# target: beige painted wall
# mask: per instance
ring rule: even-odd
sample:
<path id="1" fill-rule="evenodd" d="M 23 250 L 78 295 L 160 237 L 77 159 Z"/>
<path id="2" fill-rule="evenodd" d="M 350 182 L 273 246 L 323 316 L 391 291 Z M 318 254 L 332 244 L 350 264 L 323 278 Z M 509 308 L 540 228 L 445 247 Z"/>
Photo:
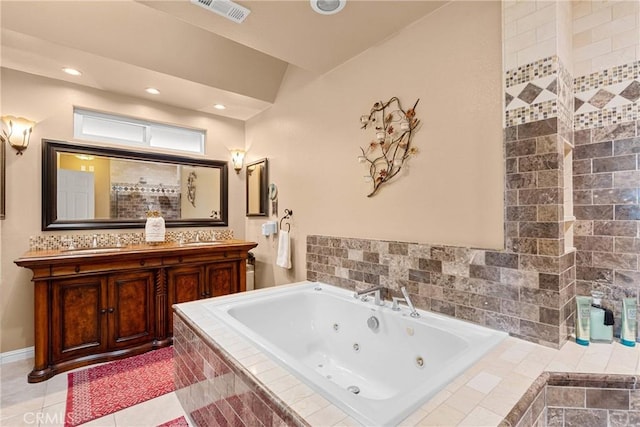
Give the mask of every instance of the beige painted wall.
<path id="1" fill-rule="evenodd" d="M 285 208 L 294 210 L 291 222 L 294 270 L 288 271 L 274 265 L 278 237 L 263 237 L 259 229 L 265 218 L 247 219 L 246 239 L 257 241 L 256 287 L 262 287 L 305 279 L 305 239 L 308 234 L 319 234 L 491 248 L 503 248 L 503 183 L 501 57 L 501 7 L 499 2 L 453 2 L 415 23 L 395 36 L 319 78 L 313 78 L 298 69 L 289 69 L 276 103 L 270 109 L 246 123 L 248 161 L 268 156 L 270 181 L 278 184 L 280 217 Z M 359 117 L 368 112 L 374 102 L 398 96 L 406 109 L 420 97 L 417 113 L 423 124 L 413 143 L 420 151 L 401 175 L 371 198 L 366 198 L 371 185 L 364 182 L 365 167 L 357 162 L 359 147 L 367 145 L 374 136 L 372 130 L 360 130 Z"/>
<path id="2" fill-rule="evenodd" d="M 2 84 L 1 101 L 2 113 L 28 117 L 37 121 L 29 149 L 19 158 L 9 149 L 7 159 L 7 216 L 2 225 L 0 281 L 0 318 L 1 352 L 33 346 L 33 290 L 30 271 L 13 265 L 13 261 L 28 250 L 29 237 L 40 234 L 41 196 L 41 138 L 73 141 L 72 113 L 74 105 L 97 110 L 116 113 L 161 122 L 184 125 L 207 130 L 206 158 L 226 160 L 230 159 L 229 148 L 244 145 L 244 124 L 239 121 L 166 106 L 131 97 L 127 97 L 2 68 Z M 232 172 L 229 176 L 229 226 L 238 238 L 244 238 L 244 181 Z"/>

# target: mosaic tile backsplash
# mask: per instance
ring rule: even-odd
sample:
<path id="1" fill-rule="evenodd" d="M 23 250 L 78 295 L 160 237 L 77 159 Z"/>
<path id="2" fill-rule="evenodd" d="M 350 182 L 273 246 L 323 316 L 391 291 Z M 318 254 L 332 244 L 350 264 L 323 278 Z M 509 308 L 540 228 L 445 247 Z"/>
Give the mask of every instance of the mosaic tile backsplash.
<path id="1" fill-rule="evenodd" d="M 31 236 L 29 240 L 29 251 L 66 249 L 71 241 L 76 248 L 91 247 L 93 240 L 93 234 L 70 234 L 66 235 L 58 234 L 54 235 L 49 234 L 45 235 Z M 166 242 L 192 241 L 196 238 L 197 233 L 200 240 L 226 240 L 233 239 L 233 230 L 227 229 L 225 230 L 200 230 L 178 231 L 166 231 L 165 238 Z M 96 233 L 99 248 L 100 247 L 111 246 L 116 246 L 119 240 L 120 244 L 124 246 L 141 244 L 145 244 L 145 236 L 144 232 L 124 232 L 122 233 Z"/>

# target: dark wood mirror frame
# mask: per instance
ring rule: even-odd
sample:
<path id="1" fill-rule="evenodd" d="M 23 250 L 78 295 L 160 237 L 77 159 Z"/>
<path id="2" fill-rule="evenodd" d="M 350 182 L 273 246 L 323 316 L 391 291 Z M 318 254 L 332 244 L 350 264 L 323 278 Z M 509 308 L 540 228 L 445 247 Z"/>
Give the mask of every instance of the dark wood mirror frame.
<path id="1" fill-rule="evenodd" d="M 228 163 L 224 161 L 191 158 L 166 154 L 130 151 L 125 149 L 78 145 L 65 142 L 43 139 L 42 144 L 42 230 L 115 229 L 120 228 L 145 228 L 145 219 L 124 220 L 120 219 L 70 220 L 57 220 L 57 153 L 69 153 L 108 157 L 131 160 L 158 162 L 171 164 L 215 168 L 220 169 L 220 212 L 219 219 L 206 218 L 166 219 L 166 227 L 195 227 L 228 226 Z"/>
<path id="2" fill-rule="evenodd" d="M 268 216 L 268 177 L 269 173 L 268 168 L 268 159 L 264 158 L 247 164 L 245 169 L 246 177 L 245 175 L 246 183 L 246 216 Z M 253 195 L 251 190 L 250 179 L 250 167 L 260 166 L 262 169 L 260 176 L 259 189 L 259 210 L 256 212 L 250 210 L 250 199 Z"/>

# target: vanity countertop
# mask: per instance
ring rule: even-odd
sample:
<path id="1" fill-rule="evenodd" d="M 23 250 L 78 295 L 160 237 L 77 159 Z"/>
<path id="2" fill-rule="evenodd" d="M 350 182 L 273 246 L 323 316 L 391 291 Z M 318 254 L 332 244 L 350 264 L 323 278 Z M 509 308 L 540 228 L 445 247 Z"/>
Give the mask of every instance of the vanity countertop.
<path id="1" fill-rule="evenodd" d="M 144 253 L 155 254 L 162 256 L 177 253 L 187 253 L 217 251 L 227 251 L 230 249 L 238 249 L 247 251 L 257 246 L 256 242 L 234 239 L 227 240 L 194 242 L 189 242 L 181 244 L 177 242 L 166 242 L 158 244 L 141 244 L 129 245 L 121 247 L 83 247 L 72 249 L 38 250 L 28 251 L 14 262 L 21 266 L 27 266 L 34 263 L 50 262 L 52 263 L 68 261 L 70 259 L 105 257 L 113 257 L 125 255 L 131 255 L 138 256 Z"/>

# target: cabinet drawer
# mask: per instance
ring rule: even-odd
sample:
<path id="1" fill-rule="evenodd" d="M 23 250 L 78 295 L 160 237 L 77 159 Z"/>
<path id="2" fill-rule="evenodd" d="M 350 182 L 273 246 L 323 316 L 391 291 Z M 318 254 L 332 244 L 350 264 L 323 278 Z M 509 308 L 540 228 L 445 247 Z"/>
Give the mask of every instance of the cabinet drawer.
<path id="1" fill-rule="evenodd" d="M 77 263 L 57 266 L 53 266 L 50 274 L 54 277 L 67 276 L 76 274 L 118 271 L 129 269 L 150 268 L 158 267 L 162 265 L 162 259 L 159 257 L 143 257 L 135 259 L 122 259 L 111 261 L 102 260 L 100 263 L 93 263 L 89 261 L 79 259 Z"/>
<path id="2" fill-rule="evenodd" d="M 163 258 L 164 265 L 168 266 L 193 263 L 205 263 L 221 261 L 228 261 L 237 260 L 242 258 L 241 254 L 235 251 L 219 251 L 211 253 L 205 253 L 181 256 L 182 255 L 168 256 Z"/>

